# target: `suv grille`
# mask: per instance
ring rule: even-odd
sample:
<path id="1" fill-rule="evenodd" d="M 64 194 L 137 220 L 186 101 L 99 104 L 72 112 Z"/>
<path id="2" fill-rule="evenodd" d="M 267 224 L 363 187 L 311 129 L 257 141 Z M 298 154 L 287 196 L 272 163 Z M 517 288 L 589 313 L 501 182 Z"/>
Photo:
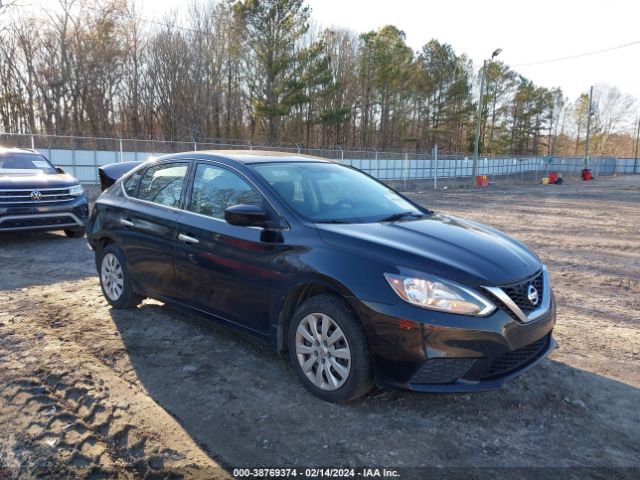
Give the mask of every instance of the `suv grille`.
<path id="1" fill-rule="evenodd" d="M 522 282 L 501 287 L 502 289 L 525 314 L 527 314 L 536 309 L 543 301 L 543 275 L 541 271 L 535 276 Z M 533 285 L 536 289 L 538 293 L 538 301 L 536 305 L 532 305 L 528 298 L 528 291 L 529 285 Z"/>
<path id="2" fill-rule="evenodd" d="M 546 347 L 549 340 L 549 334 L 526 346 L 500 355 L 492 360 L 482 375 L 482 380 L 503 375 L 515 370 L 520 367 L 528 363 L 536 357 Z"/>
<path id="3" fill-rule="evenodd" d="M 15 205 L 21 206 L 38 205 L 42 204 L 51 205 L 62 204 L 77 198 L 69 194 L 69 188 L 48 189 L 35 189 L 0 189 L 0 206 Z"/>

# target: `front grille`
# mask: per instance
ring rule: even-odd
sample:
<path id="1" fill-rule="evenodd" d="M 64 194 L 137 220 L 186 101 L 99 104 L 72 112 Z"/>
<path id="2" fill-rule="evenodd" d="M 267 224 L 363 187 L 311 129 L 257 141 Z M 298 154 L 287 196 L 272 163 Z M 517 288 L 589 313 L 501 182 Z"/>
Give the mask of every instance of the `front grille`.
<path id="1" fill-rule="evenodd" d="M 421 384 L 438 384 L 451 383 L 464 375 L 470 368 L 474 361 L 473 359 L 445 358 L 434 358 L 426 361 L 411 378 L 410 383 Z"/>
<path id="2" fill-rule="evenodd" d="M 506 374 L 515 370 L 525 365 L 538 356 L 542 350 L 546 347 L 549 340 L 549 335 L 548 335 L 524 347 L 508 352 L 504 353 L 493 359 L 485 370 L 482 375 L 482 379 L 488 379 Z"/>
<path id="3" fill-rule="evenodd" d="M 497 297 L 490 292 L 484 292 L 489 296 L 491 301 L 498 307 L 508 314 L 511 318 L 521 323 L 521 320 L 516 313 Z"/>
<path id="4" fill-rule="evenodd" d="M 28 217 L 17 219 L 10 219 L 0 222 L 0 230 L 19 229 L 27 228 L 48 227 L 77 225 L 77 223 L 72 216 L 66 216 L 42 217 Z"/>
<path id="5" fill-rule="evenodd" d="M 536 309 L 543 301 L 543 275 L 541 271 L 535 276 L 529 279 L 519 283 L 502 286 L 502 289 L 525 314 L 527 314 Z M 538 293 L 538 302 L 534 305 L 528 300 L 528 291 L 529 285 L 533 285 Z"/>
<path id="6" fill-rule="evenodd" d="M 35 189 L 0 189 L 0 206 L 12 206 L 49 205 L 63 204 L 78 198 L 69 194 L 69 188 L 49 189 Z M 31 197 L 34 192 L 39 192 L 39 197 L 35 199 Z"/>

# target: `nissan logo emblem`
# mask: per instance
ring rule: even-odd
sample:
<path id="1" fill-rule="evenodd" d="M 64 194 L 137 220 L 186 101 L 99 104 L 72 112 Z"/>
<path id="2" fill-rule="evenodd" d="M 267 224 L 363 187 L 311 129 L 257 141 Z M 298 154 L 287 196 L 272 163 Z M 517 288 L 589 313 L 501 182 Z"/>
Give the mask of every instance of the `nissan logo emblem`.
<path id="1" fill-rule="evenodd" d="M 539 295 L 537 290 L 534 285 L 530 284 L 528 287 L 527 296 L 530 302 L 534 306 L 538 304 L 539 299 Z"/>
<path id="2" fill-rule="evenodd" d="M 34 190 L 36 191 L 32 191 L 30 195 L 31 200 L 38 201 L 42 199 L 42 194 L 40 191 Z"/>

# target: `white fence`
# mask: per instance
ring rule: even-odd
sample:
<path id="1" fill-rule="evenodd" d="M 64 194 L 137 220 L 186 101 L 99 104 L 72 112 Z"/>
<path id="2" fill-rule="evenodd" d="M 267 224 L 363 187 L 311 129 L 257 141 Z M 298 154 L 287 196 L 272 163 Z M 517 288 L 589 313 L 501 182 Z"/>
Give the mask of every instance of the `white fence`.
<path id="1" fill-rule="evenodd" d="M 404 152 L 388 152 L 334 149 L 307 149 L 296 146 L 254 146 L 247 142 L 171 142 L 84 137 L 72 137 L 37 135 L 0 134 L 0 145 L 8 146 L 33 147 L 49 158 L 54 165 L 61 167 L 84 183 L 98 183 L 98 166 L 125 161 L 144 161 L 151 157 L 182 151 L 194 150 L 247 149 L 287 151 L 333 159 L 360 169 L 379 179 L 387 181 L 402 181 L 429 180 L 434 183 L 441 182 L 471 181 L 473 161 L 469 156 L 428 154 Z M 521 157 L 480 157 L 477 164 L 477 175 L 488 175 L 494 182 L 506 181 L 514 183 L 523 183 L 538 181 L 550 171 L 557 171 L 566 176 L 578 175 L 584 166 L 583 158 L 569 157 L 551 158 L 547 157 L 525 156 Z M 612 158 L 590 158 L 589 167 L 595 175 L 625 174 L 640 173 L 640 166 L 637 159 Z"/>

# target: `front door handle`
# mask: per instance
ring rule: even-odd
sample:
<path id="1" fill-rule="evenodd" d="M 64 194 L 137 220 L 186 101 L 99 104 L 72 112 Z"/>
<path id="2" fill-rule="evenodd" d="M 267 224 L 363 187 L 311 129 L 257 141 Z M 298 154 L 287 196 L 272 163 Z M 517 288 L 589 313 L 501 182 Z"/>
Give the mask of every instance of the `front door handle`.
<path id="1" fill-rule="evenodd" d="M 132 221 L 125 219 L 120 219 L 120 222 L 123 226 L 128 227 L 134 227 L 135 225 Z"/>
<path id="2" fill-rule="evenodd" d="M 178 239 L 188 244 L 195 244 L 200 243 L 198 239 L 187 235 L 182 233 L 178 234 Z"/>

